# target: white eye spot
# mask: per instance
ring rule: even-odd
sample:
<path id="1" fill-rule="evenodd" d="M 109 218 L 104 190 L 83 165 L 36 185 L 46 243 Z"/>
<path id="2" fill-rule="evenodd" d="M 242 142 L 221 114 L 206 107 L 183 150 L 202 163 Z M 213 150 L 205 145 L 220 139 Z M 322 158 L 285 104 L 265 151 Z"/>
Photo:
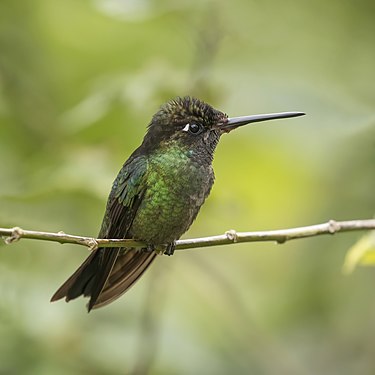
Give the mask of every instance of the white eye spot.
<path id="1" fill-rule="evenodd" d="M 189 123 L 185 125 L 185 127 L 181 130 L 187 132 L 189 131 L 190 124 Z"/>

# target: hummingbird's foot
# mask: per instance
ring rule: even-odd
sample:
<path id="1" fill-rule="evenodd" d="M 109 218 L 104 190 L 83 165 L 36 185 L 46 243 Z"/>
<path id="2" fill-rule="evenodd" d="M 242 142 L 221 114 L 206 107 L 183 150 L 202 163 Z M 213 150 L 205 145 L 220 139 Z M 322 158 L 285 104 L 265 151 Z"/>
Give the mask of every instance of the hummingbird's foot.
<path id="1" fill-rule="evenodd" d="M 149 253 L 154 252 L 159 255 L 163 255 L 164 253 L 164 249 L 159 248 L 156 246 L 152 244 L 148 244 L 146 248 L 142 248 L 141 251 L 145 253 Z"/>
<path id="2" fill-rule="evenodd" d="M 142 248 L 142 251 L 146 253 L 150 253 L 154 251 L 155 251 L 155 246 L 151 244 L 148 244 L 146 248 Z"/>
<path id="3" fill-rule="evenodd" d="M 170 256 L 174 254 L 175 249 L 176 245 L 176 241 L 174 241 L 170 243 L 167 246 L 165 252 L 164 250 L 164 254 Z"/>

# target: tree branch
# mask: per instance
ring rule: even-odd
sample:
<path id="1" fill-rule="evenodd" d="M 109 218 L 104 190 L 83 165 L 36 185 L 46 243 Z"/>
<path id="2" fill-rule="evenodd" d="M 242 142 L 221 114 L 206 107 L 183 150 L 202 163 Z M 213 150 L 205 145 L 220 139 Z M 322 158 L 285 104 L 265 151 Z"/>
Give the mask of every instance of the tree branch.
<path id="1" fill-rule="evenodd" d="M 249 232 L 238 232 L 231 230 L 222 235 L 181 240 L 176 241 L 176 250 L 180 250 L 229 244 L 247 242 L 257 242 L 272 241 L 281 244 L 290 240 L 329 234 L 334 234 L 338 232 L 344 232 L 366 230 L 375 230 L 375 219 L 366 219 L 364 220 L 338 221 L 331 220 L 326 223 L 302 227 L 286 229 L 265 231 Z M 82 245 L 88 247 L 91 251 L 100 247 L 119 247 L 144 248 L 148 245 L 144 243 L 130 239 L 97 239 L 95 238 L 71 235 L 60 232 L 56 233 L 25 230 L 18 227 L 12 228 L 0 228 L 0 235 L 4 237 L 5 243 L 9 244 L 24 238 L 58 242 L 62 244 L 67 243 Z M 162 245 L 156 249 L 164 251 L 167 247 Z"/>

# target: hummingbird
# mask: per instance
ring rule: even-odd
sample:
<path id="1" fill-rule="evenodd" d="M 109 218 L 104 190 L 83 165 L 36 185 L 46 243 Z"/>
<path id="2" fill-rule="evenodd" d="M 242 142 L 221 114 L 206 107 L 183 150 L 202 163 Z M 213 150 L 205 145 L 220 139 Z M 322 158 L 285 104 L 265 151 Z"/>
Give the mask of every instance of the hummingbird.
<path id="1" fill-rule="evenodd" d="M 231 117 L 198 99 L 188 96 L 175 98 L 164 104 L 152 118 L 142 143 L 130 156 L 122 167 L 114 181 L 107 203 L 103 221 L 98 238 L 117 239 L 131 238 L 140 241 L 148 245 L 144 249 L 120 248 L 99 248 L 93 251 L 83 263 L 52 297 L 51 302 L 64 298 L 67 302 L 80 296 L 90 297 L 87 307 L 88 311 L 107 305 L 120 297 L 140 278 L 157 257 L 156 246 L 165 245 L 165 254 L 169 255 L 173 254 L 176 241 L 189 229 L 210 192 L 214 182 L 214 173 L 212 165 L 215 150 L 222 135 L 247 124 L 264 121 L 302 116 L 303 112 L 286 112 L 235 117 Z"/>

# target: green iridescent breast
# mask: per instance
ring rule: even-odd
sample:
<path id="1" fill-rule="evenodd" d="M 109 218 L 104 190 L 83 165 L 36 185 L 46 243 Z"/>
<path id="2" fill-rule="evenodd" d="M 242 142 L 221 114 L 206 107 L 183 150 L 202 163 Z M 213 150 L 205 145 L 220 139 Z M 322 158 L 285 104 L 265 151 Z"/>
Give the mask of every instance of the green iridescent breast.
<path id="1" fill-rule="evenodd" d="M 199 162 L 190 151 L 176 147 L 172 147 L 166 152 L 157 152 L 149 156 L 146 177 L 147 188 L 133 222 L 131 229 L 131 236 L 151 244 L 169 243 L 179 238 L 191 225 L 205 199 L 208 195 L 213 183 L 214 177 L 211 165 L 204 165 Z"/>

